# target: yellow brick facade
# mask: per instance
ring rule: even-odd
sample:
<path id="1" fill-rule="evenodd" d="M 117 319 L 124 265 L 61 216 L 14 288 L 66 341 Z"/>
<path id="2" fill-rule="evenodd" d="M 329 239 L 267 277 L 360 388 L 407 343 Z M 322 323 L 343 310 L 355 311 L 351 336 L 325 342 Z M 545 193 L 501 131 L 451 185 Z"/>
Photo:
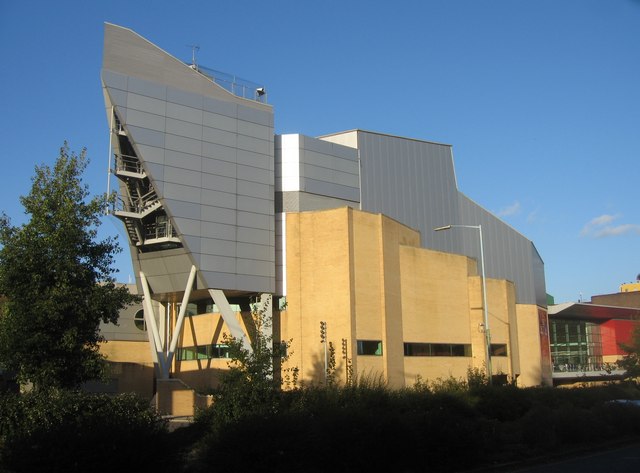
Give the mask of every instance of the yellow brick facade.
<path id="1" fill-rule="evenodd" d="M 486 368 L 481 281 L 475 261 L 467 257 L 420 248 L 420 233 L 382 215 L 366 213 L 345 207 L 326 211 L 287 214 L 287 310 L 282 315 L 282 336 L 292 339 L 292 355 L 287 366 L 299 367 L 301 380 L 308 383 L 322 383 L 324 378 L 324 347 L 320 339 L 320 321 L 327 322 L 327 339 L 335 346 L 338 380 L 344 380 L 346 375 L 342 349 L 343 338 L 356 376 L 381 377 L 395 388 L 413 385 L 417 379 L 465 378 L 468 368 Z M 540 334 L 538 306 L 515 304 L 515 288 L 510 281 L 487 279 L 487 294 L 492 344 L 506 345 L 506 356 L 492 356 L 493 373 L 517 377 L 519 386 L 541 385 L 546 370 L 540 353 L 545 341 Z M 404 343 L 470 345 L 472 356 L 405 356 Z M 357 355 L 358 341 L 382 341 L 382 355 Z"/>

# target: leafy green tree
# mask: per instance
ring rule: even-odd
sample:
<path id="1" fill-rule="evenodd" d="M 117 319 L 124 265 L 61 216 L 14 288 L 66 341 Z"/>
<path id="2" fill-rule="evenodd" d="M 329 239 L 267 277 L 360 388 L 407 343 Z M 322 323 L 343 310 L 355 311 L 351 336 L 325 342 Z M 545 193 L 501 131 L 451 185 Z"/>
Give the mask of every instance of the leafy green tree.
<path id="1" fill-rule="evenodd" d="M 280 366 L 290 356 L 287 352 L 291 342 L 274 341 L 272 336 L 266 334 L 272 325 L 267 305 L 260 307 L 253 303 L 251 315 L 253 324 L 250 328 L 251 349 L 244 348 L 243 341 L 225 334 L 224 341 L 229 347 L 229 369 L 223 374 L 213 407 L 213 414 L 218 424 L 234 421 L 251 414 L 264 415 L 273 413 L 277 408 L 281 386 L 284 382 L 296 388 L 297 380 L 297 369 L 294 368 L 284 374 L 287 379 L 281 377 Z"/>
<path id="2" fill-rule="evenodd" d="M 625 370 L 625 378 L 632 379 L 640 378 L 640 323 L 637 323 L 633 330 L 630 342 L 626 344 L 622 343 L 619 346 L 627 353 L 622 360 L 618 361 L 618 365 Z"/>
<path id="3" fill-rule="evenodd" d="M 97 229 L 107 200 L 104 195 L 90 198 L 87 186 L 82 183 L 82 175 L 88 163 L 85 149 L 78 155 L 70 152 L 66 141 L 53 168 L 44 165 L 36 167 L 30 194 L 19 198 L 30 220 L 19 226 L 13 226 L 5 213 L 0 218 L 0 290 L 3 300 L 0 316 L 0 367 L 16 373 L 20 383 L 31 382 L 36 390 L 51 388 L 73 388 L 88 380 L 101 378 L 105 364 L 104 358 L 99 352 L 99 343 L 103 340 L 99 331 L 100 321 L 116 323 L 121 309 L 137 299 L 126 288 L 115 284 L 112 265 L 114 257 L 121 250 L 114 237 L 97 241 Z"/>

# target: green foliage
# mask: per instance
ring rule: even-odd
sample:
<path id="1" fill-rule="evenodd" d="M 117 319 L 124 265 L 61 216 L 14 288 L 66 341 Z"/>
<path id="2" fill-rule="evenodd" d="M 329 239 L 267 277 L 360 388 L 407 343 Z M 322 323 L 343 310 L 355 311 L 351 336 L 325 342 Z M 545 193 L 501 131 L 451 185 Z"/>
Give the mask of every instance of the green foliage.
<path id="1" fill-rule="evenodd" d="M 46 393 L 34 392 L 23 395 L 6 395 L 0 397 L 0 471 L 56 472 L 145 471 L 168 465 L 173 461 L 168 453 L 168 438 L 165 424 L 149 406 L 148 402 L 129 394 L 112 397 L 105 395 L 91 395 L 78 392 L 52 390 Z"/>
<path id="2" fill-rule="evenodd" d="M 209 413 L 202 416 L 212 416 L 218 424 L 225 424 L 249 415 L 265 415 L 277 411 L 278 397 L 283 380 L 274 372 L 274 366 L 278 366 L 287 359 L 290 342 L 274 342 L 272 336 L 267 335 L 272 322 L 268 316 L 268 305 L 260 306 L 253 304 L 251 313 L 253 324 L 251 336 L 251 349 L 245 348 L 243 341 L 225 334 L 223 342 L 229 346 L 229 370 L 223 373 L 220 386 L 215 395 L 215 401 Z M 286 381 L 295 384 L 297 381 L 297 370 L 293 370 Z"/>
<path id="3" fill-rule="evenodd" d="M 419 380 L 415 388 L 391 390 L 378 378 L 366 377 L 350 386 L 312 386 L 292 391 L 280 392 L 274 397 L 271 411 L 250 412 L 218 427 L 209 425 L 215 435 L 204 436 L 193 452 L 189 472 L 209 471 L 212 466 L 225 471 L 302 471 L 309 472 L 332 471 L 455 471 L 515 461 L 561 451 L 569 447 L 594 445 L 618 438 L 640 434 L 640 409 L 634 405 L 608 402 L 614 399 L 631 399 L 640 397 L 640 390 L 632 384 L 570 389 L 546 388 L 518 388 L 513 385 L 499 386 L 473 383 L 452 377 L 431 382 Z M 211 416 L 199 418 L 201 423 L 215 423 L 219 420 Z"/>
<path id="4" fill-rule="evenodd" d="M 623 357 L 623 359 L 618 361 L 618 366 L 625 370 L 625 379 L 636 379 L 640 378 L 640 324 L 636 324 L 632 333 L 630 343 L 626 344 L 620 344 L 620 347 L 628 354 Z"/>
<path id="5" fill-rule="evenodd" d="M 37 390 L 54 387 L 73 388 L 85 381 L 101 377 L 104 361 L 98 350 L 100 321 L 116 323 L 120 310 L 135 300 L 125 287 L 117 287 L 112 276 L 113 257 L 121 249 L 112 237 L 97 242 L 97 230 L 106 201 L 104 195 L 88 200 L 89 193 L 81 178 L 87 163 L 84 149 L 78 157 L 70 151 L 65 143 L 53 168 L 44 165 L 36 168 L 30 193 L 20 198 L 26 214 L 30 215 L 30 221 L 20 226 L 12 226 L 8 217 L 4 213 L 0 219 L 0 292 L 5 298 L 0 316 L 0 367 L 17 373 L 20 382 L 32 382 Z"/>

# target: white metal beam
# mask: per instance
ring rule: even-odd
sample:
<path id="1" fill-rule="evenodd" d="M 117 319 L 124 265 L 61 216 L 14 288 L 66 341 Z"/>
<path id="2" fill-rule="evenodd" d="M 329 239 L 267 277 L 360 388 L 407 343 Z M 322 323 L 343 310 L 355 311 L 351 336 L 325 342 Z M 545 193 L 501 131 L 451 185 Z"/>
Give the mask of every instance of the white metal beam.
<path id="1" fill-rule="evenodd" d="M 232 310 L 228 301 L 223 291 L 218 289 L 209 289 L 209 292 L 214 302 L 217 306 L 225 323 L 231 332 L 231 336 L 242 341 L 243 347 L 251 352 L 252 350 L 249 339 L 242 328 L 235 314 Z"/>
<path id="2" fill-rule="evenodd" d="M 139 273 L 144 296 L 144 314 L 147 325 L 147 329 L 149 341 L 152 348 L 152 353 L 154 360 L 158 365 L 161 379 L 168 379 L 169 375 L 168 368 L 165 362 L 165 358 L 155 318 L 155 314 L 151 300 L 150 291 L 147 280 L 143 272 Z"/>
<path id="3" fill-rule="evenodd" d="M 171 342 L 167 356 L 167 365 L 170 369 L 173 360 L 175 351 L 181 331 L 188 304 L 196 274 L 196 267 L 192 266 L 188 279 L 178 317 L 171 339 Z"/>

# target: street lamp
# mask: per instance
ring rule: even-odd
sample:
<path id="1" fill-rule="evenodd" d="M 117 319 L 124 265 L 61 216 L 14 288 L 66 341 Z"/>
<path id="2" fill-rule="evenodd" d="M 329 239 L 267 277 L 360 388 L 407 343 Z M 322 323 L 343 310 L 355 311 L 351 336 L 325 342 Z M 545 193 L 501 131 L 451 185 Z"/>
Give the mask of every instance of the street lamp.
<path id="1" fill-rule="evenodd" d="M 483 304 L 484 333 L 485 335 L 485 352 L 488 377 L 488 381 L 491 386 L 492 382 L 491 346 L 491 340 L 488 315 L 486 281 L 482 229 L 481 225 L 447 225 L 441 227 L 435 228 L 434 231 L 441 231 L 448 230 L 452 228 L 466 228 L 477 229 L 479 233 L 481 269 L 482 282 Z"/>

